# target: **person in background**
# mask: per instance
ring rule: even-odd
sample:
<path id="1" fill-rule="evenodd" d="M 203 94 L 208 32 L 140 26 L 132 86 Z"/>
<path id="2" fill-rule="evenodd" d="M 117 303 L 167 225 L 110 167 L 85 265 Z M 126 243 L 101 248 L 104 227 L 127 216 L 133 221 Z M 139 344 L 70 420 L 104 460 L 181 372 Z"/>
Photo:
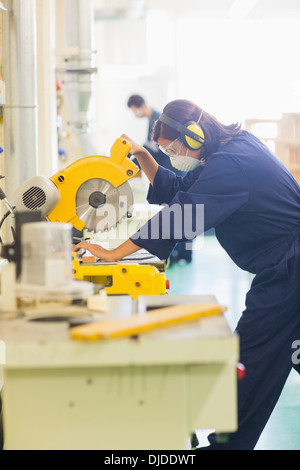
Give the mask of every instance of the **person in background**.
<path id="1" fill-rule="evenodd" d="M 148 118 L 149 122 L 147 134 L 147 139 L 144 145 L 154 149 L 154 151 L 158 151 L 158 146 L 153 142 L 152 135 L 154 126 L 156 122 L 159 118 L 161 113 L 158 111 L 147 105 L 143 97 L 139 95 L 135 94 L 130 96 L 128 100 L 127 104 L 137 118 Z"/>
<path id="2" fill-rule="evenodd" d="M 214 432 L 208 436 L 210 444 L 206 450 L 253 450 L 277 402 L 292 368 L 300 373 L 299 355 L 300 325 L 300 187 L 286 167 L 260 140 L 237 124 L 224 125 L 196 104 L 186 100 L 175 100 L 166 106 L 154 129 L 154 138 L 174 163 L 183 162 L 190 171 L 182 178 L 158 165 L 147 150 L 127 136 L 123 135 L 132 145 L 132 152 L 138 160 L 150 183 L 148 199 L 151 203 L 165 204 L 164 208 L 152 218 L 133 236 L 113 251 L 106 250 L 98 245 L 79 244 L 77 249 L 86 248 L 94 255 L 106 261 L 115 261 L 142 248 L 165 260 L 178 242 L 188 238 L 184 225 L 181 235 L 170 214 L 174 206 L 181 208 L 183 222 L 192 222 L 195 227 L 198 223 L 197 206 L 204 206 L 204 224 L 199 223 L 198 232 L 215 228 L 217 240 L 240 269 L 254 274 L 254 278 L 245 300 L 245 308 L 238 322 L 236 330 L 240 345 L 240 360 L 246 371 L 244 379 L 238 382 L 238 430 L 230 434 L 226 443 L 220 443 Z M 164 223 L 169 220 L 168 232 Z"/>
<path id="3" fill-rule="evenodd" d="M 179 176 L 184 176 L 185 172 L 172 166 L 169 157 L 163 152 L 161 150 L 158 145 L 153 139 L 153 133 L 154 127 L 161 114 L 159 111 L 149 106 L 141 95 L 135 94 L 129 97 L 127 104 L 137 118 L 146 118 L 149 120 L 146 141 L 143 145 L 155 159 L 159 165 L 172 171 Z M 188 263 L 192 261 L 192 242 L 188 245 L 184 242 L 182 243 L 178 243 L 170 256 L 169 264 L 170 266 L 178 262 Z M 135 157 L 134 162 L 140 167 L 139 163 Z"/>

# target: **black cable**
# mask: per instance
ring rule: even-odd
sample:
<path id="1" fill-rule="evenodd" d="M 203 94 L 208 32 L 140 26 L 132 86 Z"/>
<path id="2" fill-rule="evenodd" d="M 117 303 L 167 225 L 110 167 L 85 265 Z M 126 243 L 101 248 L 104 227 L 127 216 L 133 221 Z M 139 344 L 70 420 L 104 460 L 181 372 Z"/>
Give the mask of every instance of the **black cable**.
<path id="1" fill-rule="evenodd" d="M 2 218 L 0 222 L 0 232 L 1 232 L 2 227 L 4 223 L 8 216 L 12 214 L 11 210 L 10 212 L 9 210 Z M 0 233 L 0 235 L 0 244 L 3 245 L 3 241 L 1 235 Z"/>

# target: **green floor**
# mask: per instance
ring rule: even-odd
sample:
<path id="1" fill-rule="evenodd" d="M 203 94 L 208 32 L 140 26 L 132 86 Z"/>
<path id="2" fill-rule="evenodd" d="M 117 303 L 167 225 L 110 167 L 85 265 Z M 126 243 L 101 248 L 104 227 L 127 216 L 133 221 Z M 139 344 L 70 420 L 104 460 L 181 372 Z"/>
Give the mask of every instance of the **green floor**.
<path id="1" fill-rule="evenodd" d="M 219 245 L 214 236 L 207 236 L 193 245 L 197 248 L 193 253 L 193 259 L 192 263 L 184 265 L 177 264 L 167 269 L 167 277 L 170 281 L 170 294 L 212 294 L 216 296 L 219 303 L 228 307 L 226 314 L 230 327 L 234 329 L 237 321 L 244 308 L 244 299 L 251 282 L 251 276 L 237 268 L 225 252 Z M 277 405 L 256 447 L 257 450 L 300 450 L 300 376 L 293 371 L 288 380 Z M 197 434 L 201 445 L 207 445 L 207 431 L 198 431 Z"/>

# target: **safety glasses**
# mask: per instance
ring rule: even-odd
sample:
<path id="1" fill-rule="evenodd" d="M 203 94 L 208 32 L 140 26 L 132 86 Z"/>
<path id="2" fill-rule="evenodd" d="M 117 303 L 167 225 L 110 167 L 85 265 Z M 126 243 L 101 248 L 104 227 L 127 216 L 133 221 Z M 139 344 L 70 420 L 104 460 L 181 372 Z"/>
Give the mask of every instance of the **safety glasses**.
<path id="1" fill-rule="evenodd" d="M 177 138 L 166 147 L 164 147 L 159 145 L 159 149 L 165 154 L 170 157 L 174 157 L 180 155 L 180 154 L 183 144 L 179 137 Z"/>

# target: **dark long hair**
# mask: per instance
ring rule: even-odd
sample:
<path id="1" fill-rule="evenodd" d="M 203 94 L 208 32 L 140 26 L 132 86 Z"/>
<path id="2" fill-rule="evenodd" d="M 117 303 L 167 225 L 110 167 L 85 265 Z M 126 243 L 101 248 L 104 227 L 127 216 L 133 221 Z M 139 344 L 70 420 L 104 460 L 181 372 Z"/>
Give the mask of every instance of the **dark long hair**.
<path id="1" fill-rule="evenodd" d="M 224 125 L 204 110 L 199 124 L 204 133 L 206 144 L 203 148 L 204 150 L 203 155 L 208 156 L 215 152 L 224 145 L 241 132 L 241 126 L 239 123 L 228 125 Z M 167 104 L 162 112 L 169 117 L 183 124 L 189 121 L 193 121 L 198 122 L 202 112 L 202 110 L 199 106 L 192 102 L 187 100 L 174 100 Z M 153 131 L 153 138 L 156 142 L 161 137 L 170 140 L 174 140 L 180 137 L 180 133 L 174 129 L 160 121 L 157 121 Z"/>

